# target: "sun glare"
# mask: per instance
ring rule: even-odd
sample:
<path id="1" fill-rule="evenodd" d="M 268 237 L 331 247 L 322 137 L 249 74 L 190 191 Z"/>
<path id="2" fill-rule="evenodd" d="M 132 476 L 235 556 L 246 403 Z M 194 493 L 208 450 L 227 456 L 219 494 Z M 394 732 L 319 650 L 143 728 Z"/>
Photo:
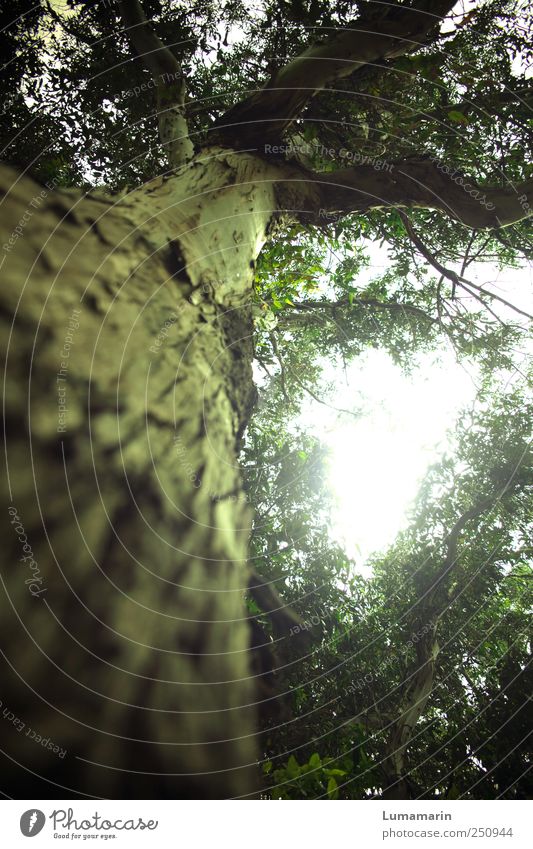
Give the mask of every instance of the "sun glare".
<path id="1" fill-rule="evenodd" d="M 426 357 L 409 377 L 385 353 L 376 349 L 353 362 L 342 384 L 326 398 L 332 406 L 360 411 L 357 420 L 310 400 L 303 414 L 302 424 L 309 430 L 309 421 L 313 422 L 312 430 L 330 450 L 329 481 L 334 498 L 332 536 L 343 545 L 361 573 L 369 572 L 365 562 L 371 552 L 384 549 L 407 523 L 407 512 L 428 467 L 444 452 L 447 442 L 446 432 L 454 423 L 459 410 L 476 395 L 473 377 L 453 359 L 453 355 L 441 356 L 438 362 Z"/>

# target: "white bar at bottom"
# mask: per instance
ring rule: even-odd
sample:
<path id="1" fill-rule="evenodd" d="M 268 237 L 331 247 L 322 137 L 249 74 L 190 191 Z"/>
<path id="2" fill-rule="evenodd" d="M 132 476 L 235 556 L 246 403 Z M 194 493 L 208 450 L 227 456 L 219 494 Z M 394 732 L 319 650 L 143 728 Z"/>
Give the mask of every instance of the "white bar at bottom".
<path id="1" fill-rule="evenodd" d="M 328 803 L 324 800 L 310 801 L 195 801 L 121 800 L 19 801 L 8 800 L 0 802 L 0 823 L 3 847 L 81 845 L 128 847 L 180 847 L 209 849 L 228 846 L 232 849 L 290 849 L 340 847 L 350 849 L 403 846 L 424 847 L 505 847 L 509 849 L 533 846 L 533 804 L 527 801 L 429 801 L 417 802 L 349 801 Z M 35 836 L 35 844 L 27 842 Z"/>

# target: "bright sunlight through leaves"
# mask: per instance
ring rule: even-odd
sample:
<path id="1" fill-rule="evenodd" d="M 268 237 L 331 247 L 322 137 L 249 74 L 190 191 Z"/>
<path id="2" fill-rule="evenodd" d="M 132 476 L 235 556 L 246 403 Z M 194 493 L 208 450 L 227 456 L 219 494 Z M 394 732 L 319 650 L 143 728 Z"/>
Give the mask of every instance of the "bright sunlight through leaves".
<path id="1" fill-rule="evenodd" d="M 345 546 L 347 553 L 356 561 L 358 572 L 368 573 L 365 561 L 371 552 L 384 549 L 407 523 L 407 513 L 428 466 L 446 451 L 448 430 L 453 426 L 459 410 L 476 396 L 473 374 L 455 362 L 452 354 L 423 358 L 410 376 L 404 374 L 385 352 L 372 350 L 349 366 L 345 379 L 326 398 L 331 407 L 352 409 L 361 413 L 357 420 L 309 399 L 299 420 L 302 427 L 311 429 L 330 450 L 329 479 L 335 502 L 331 535 Z"/>

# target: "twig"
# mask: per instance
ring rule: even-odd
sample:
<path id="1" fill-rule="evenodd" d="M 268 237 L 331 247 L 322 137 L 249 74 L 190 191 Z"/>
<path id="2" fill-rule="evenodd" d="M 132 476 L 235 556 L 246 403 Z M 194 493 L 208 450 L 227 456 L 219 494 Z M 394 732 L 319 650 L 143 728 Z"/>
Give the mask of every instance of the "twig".
<path id="1" fill-rule="evenodd" d="M 486 290 L 452 270 L 448 269 L 440 263 L 438 259 L 434 256 L 414 230 L 408 217 L 400 210 L 397 211 L 405 227 L 407 233 L 420 252 L 426 259 L 440 274 L 448 279 L 452 282 L 452 296 L 453 298 L 456 286 L 470 286 L 488 297 L 498 301 L 518 313 L 532 320 L 533 316 L 517 307 L 502 297 Z M 487 305 L 482 302 L 484 307 L 488 309 Z"/>
<path id="2" fill-rule="evenodd" d="M 291 376 L 300 387 L 319 403 L 331 409 L 336 412 L 353 416 L 357 421 L 360 417 L 360 414 L 355 413 L 352 411 L 342 408 L 335 407 L 322 399 L 312 390 L 303 383 L 293 370 L 288 371 Z M 283 376 L 284 374 L 284 368 L 283 361 L 278 348 L 277 343 L 273 334 L 269 334 L 276 356 L 278 359 Z M 287 398 L 284 389 L 284 394 L 288 403 L 292 403 Z M 284 379 L 281 386 L 284 387 Z"/>
<path id="3" fill-rule="evenodd" d="M 282 392 L 284 398 L 288 406 L 291 406 L 292 403 L 290 398 L 287 393 L 285 379 L 285 369 L 282 357 L 281 357 L 274 334 L 269 333 L 269 337 L 275 354 L 278 360 L 280 368 L 280 380 Z"/>

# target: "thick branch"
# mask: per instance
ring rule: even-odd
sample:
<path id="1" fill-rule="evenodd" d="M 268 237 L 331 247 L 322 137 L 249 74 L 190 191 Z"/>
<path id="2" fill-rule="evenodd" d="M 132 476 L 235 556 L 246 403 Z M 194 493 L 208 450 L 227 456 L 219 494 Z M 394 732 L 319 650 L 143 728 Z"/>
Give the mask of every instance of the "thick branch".
<path id="1" fill-rule="evenodd" d="M 366 65 L 416 50 L 426 42 L 429 33 L 439 24 L 441 19 L 455 4 L 449 0 L 418 0 L 412 9 L 392 3 L 381 20 L 360 19 L 323 44 L 310 47 L 275 74 L 265 87 L 231 109 L 217 122 L 216 139 L 245 147 L 250 145 L 278 140 L 302 111 L 308 101 L 320 90 Z"/>
<path id="2" fill-rule="evenodd" d="M 122 19 L 130 41 L 146 66 L 150 70 L 156 88 L 159 135 L 171 166 L 177 167 L 193 155 L 193 146 L 188 134 L 188 128 L 185 116 L 185 98 L 186 88 L 181 65 L 171 50 L 166 47 L 149 24 L 139 0 L 122 0 L 119 4 Z"/>
<path id="3" fill-rule="evenodd" d="M 290 606 L 281 599 L 272 582 L 268 582 L 254 570 L 251 574 L 248 587 L 249 594 L 271 621 L 274 634 L 277 640 L 293 634 L 297 634 L 301 632 L 303 636 L 309 637 L 302 628 L 304 624 L 302 619 L 294 612 Z"/>
<path id="4" fill-rule="evenodd" d="M 471 520 L 480 516 L 495 503 L 496 496 L 490 498 L 482 499 L 475 505 L 464 513 L 456 522 L 447 538 L 446 554 L 441 573 L 440 580 L 447 576 L 457 561 L 457 549 L 459 538 L 465 527 Z"/>
<path id="5" fill-rule="evenodd" d="M 443 212 L 468 227 L 478 229 L 507 227 L 530 216 L 533 208 L 533 178 L 517 186 L 504 188 L 481 186 L 474 180 L 436 160 L 426 158 L 401 160 L 393 162 L 378 160 L 371 164 L 338 170 L 334 172 L 313 175 L 312 179 L 322 184 L 322 206 L 318 217 L 326 218 L 331 215 L 353 212 L 365 213 L 374 209 L 396 207 L 433 209 Z"/>
<path id="6" fill-rule="evenodd" d="M 404 771 L 406 752 L 416 726 L 423 713 L 433 688 L 436 664 L 439 652 L 439 646 L 437 638 L 437 626 L 435 621 L 425 623 L 426 630 L 416 645 L 417 658 L 407 676 L 407 682 L 401 697 L 398 715 L 390 730 L 383 767 L 388 783 L 383 796 L 389 798 L 403 798 L 405 784 Z"/>
<path id="7" fill-rule="evenodd" d="M 424 711 L 434 686 L 436 663 L 439 652 L 437 633 L 439 620 L 449 604 L 449 597 L 447 591 L 442 597 L 439 604 L 434 602 L 440 583 L 448 579 L 457 561 L 457 550 L 459 538 L 465 527 L 471 520 L 478 517 L 494 503 L 493 497 L 481 500 L 474 506 L 461 515 L 454 525 L 446 540 L 446 552 L 438 578 L 434 580 L 432 589 L 426 597 L 419 619 L 423 627 L 418 633 L 416 643 L 416 659 L 406 677 L 406 682 L 401 698 L 398 716 L 392 726 L 386 748 L 386 755 L 383 767 L 389 784 L 384 796 L 401 798 L 404 785 L 404 769 L 407 750 L 415 728 Z"/>

